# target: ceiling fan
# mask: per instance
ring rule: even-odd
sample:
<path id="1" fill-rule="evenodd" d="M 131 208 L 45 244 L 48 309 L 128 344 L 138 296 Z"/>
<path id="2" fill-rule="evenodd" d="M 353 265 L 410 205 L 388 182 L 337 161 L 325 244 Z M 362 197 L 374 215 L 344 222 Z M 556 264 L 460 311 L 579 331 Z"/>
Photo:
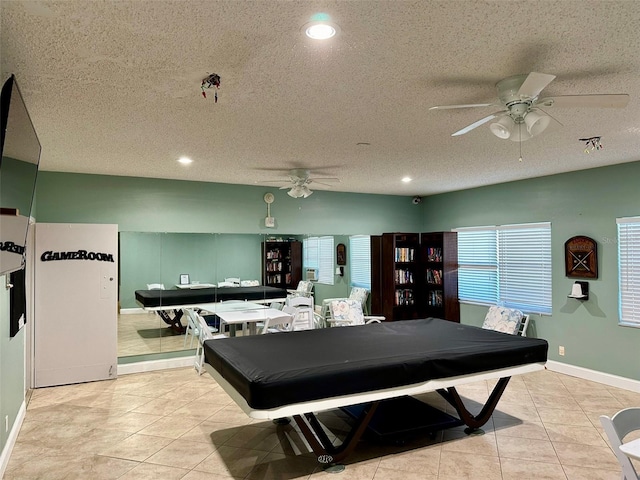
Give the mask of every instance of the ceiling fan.
<path id="1" fill-rule="evenodd" d="M 290 190 L 286 193 L 293 198 L 306 198 L 314 192 L 308 186 L 313 183 L 330 187 L 332 186 L 328 183 L 324 183 L 330 181 L 335 182 L 339 182 L 339 178 L 329 177 L 314 177 L 309 169 L 299 168 L 288 170 L 288 180 L 270 180 L 259 182 L 262 183 L 288 183 L 280 188 L 281 190 L 286 189 Z"/>
<path id="2" fill-rule="evenodd" d="M 528 74 L 512 76 L 499 81 L 496 85 L 499 103 L 470 104 L 435 106 L 428 110 L 441 110 L 482 107 L 501 107 L 502 109 L 475 122 L 452 134 L 452 136 L 462 135 L 494 119 L 499 119 L 489 125 L 491 132 L 499 138 L 517 141 L 525 141 L 543 132 L 547 127 L 553 117 L 546 113 L 542 108 L 569 108 L 576 107 L 583 108 L 587 107 L 600 108 L 624 108 L 630 99 L 628 94 L 565 95 L 539 98 L 540 93 L 557 76 L 541 73 L 532 72 Z"/>

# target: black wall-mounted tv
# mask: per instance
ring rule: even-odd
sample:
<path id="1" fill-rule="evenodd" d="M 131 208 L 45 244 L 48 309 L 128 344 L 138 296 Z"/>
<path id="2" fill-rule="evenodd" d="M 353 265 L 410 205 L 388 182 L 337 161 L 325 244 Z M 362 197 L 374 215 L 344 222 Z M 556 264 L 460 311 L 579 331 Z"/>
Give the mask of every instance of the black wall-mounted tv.
<path id="1" fill-rule="evenodd" d="M 1 123 L 0 142 L 0 275 L 19 270 L 24 266 L 26 241 L 34 195 L 37 174 L 41 150 L 41 146 L 13 74 L 3 85 L 0 96 L 0 119 Z"/>

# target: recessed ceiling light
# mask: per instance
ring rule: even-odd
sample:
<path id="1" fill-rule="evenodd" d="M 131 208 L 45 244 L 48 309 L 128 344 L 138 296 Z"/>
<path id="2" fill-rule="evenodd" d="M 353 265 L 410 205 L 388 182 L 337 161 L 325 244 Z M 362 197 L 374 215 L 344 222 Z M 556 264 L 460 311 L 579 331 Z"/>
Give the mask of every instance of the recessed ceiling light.
<path id="1" fill-rule="evenodd" d="M 187 165 L 192 163 L 194 161 L 191 159 L 183 156 L 178 159 L 178 162 L 184 165 Z"/>
<path id="2" fill-rule="evenodd" d="M 332 37 L 336 34 L 336 28 L 328 23 L 314 22 L 309 24 L 305 25 L 305 34 L 310 38 L 316 40 L 323 40 L 328 39 Z"/>
<path id="3" fill-rule="evenodd" d="M 401 181 L 405 183 L 408 183 L 412 181 L 412 178 L 411 178 L 407 176 L 408 177 L 403 177 Z"/>

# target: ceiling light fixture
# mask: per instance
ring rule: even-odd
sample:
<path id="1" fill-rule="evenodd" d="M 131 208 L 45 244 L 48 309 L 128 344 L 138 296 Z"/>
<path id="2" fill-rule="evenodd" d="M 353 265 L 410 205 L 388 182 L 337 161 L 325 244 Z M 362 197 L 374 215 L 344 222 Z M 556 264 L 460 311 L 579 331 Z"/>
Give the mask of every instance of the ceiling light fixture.
<path id="1" fill-rule="evenodd" d="M 400 180 L 403 181 L 401 182 L 408 183 L 412 181 L 412 178 L 407 176 L 408 177 L 404 177 Z"/>
<path id="2" fill-rule="evenodd" d="M 548 115 L 539 113 L 536 111 L 525 111 L 521 114 L 521 109 L 514 109 L 511 114 L 505 115 L 496 122 L 490 124 L 490 131 L 499 138 L 504 139 L 510 139 L 517 142 L 525 141 L 540 134 L 547 128 L 552 118 Z M 520 128 L 524 124 L 525 129 Z M 519 128 L 514 132 L 515 127 Z"/>
<path id="3" fill-rule="evenodd" d="M 514 124 L 513 120 L 509 116 L 505 116 L 498 121 L 490 125 L 490 130 L 493 134 L 499 138 L 504 139 L 508 139 L 511 135 Z"/>
<path id="4" fill-rule="evenodd" d="M 315 23 L 307 26 L 305 30 L 306 35 L 310 38 L 316 40 L 323 40 L 328 39 L 332 37 L 336 34 L 336 29 L 332 26 L 327 24 L 319 23 Z"/>
<path id="5" fill-rule="evenodd" d="M 533 136 L 535 136 L 543 132 L 548 126 L 552 118 L 546 115 L 542 115 L 535 111 L 530 111 L 525 115 L 524 120 L 528 132 Z"/>
<path id="6" fill-rule="evenodd" d="M 331 17 L 325 13 L 316 13 L 311 18 L 309 22 L 302 27 L 306 35 L 306 36 L 314 40 L 325 40 L 335 36 L 338 30 L 337 26 L 331 21 Z"/>
<path id="7" fill-rule="evenodd" d="M 306 198 L 310 196 L 313 192 L 305 185 L 294 185 L 287 193 L 290 197 L 295 198 Z"/>
<path id="8" fill-rule="evenodd" d="M 192 163 L 194 161 L 191 159 L 183 156 L 178 159 L 178 162 L 184 165 L 187 165 Z"/>

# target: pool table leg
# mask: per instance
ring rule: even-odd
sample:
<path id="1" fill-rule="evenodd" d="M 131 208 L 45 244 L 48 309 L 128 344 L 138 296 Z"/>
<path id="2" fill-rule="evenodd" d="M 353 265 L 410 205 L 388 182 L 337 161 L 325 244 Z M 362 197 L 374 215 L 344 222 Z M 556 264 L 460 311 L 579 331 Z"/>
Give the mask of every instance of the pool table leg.
<path id="1" fill-rule="evenodd" d="M 364 409 L 362 413 L 351 430 L 340 446 L 334 446 L 328 437 L 322 426 L 313 413 L 304 414 L 304 418 L 300 415 L 294 415 L 293 418 L 307 441 L 316 455 L 318 462 L 327 466 L 324 470 L 336 473 L 345 469 L 339 463 L 352 452 L 374 415 L 379 404 L 379 400 L 370 404 L 368 408 Z"/>
<path id="2" fill-rule="evenodd" d="M 475 416 L 470 413 L 464 405 L 462 400 L 454 387 L 450 387 L 446 389 L 437 389 L 438 393 L 449 403 L 455 408 L 460 418 L 468 427 L 464 432 L 468 434 L 478 433 L 480 429 L 489 419 L 493 413 L 511 377 L 504 377 L 499 379 L 497 383 L 479 414 Z"/>

